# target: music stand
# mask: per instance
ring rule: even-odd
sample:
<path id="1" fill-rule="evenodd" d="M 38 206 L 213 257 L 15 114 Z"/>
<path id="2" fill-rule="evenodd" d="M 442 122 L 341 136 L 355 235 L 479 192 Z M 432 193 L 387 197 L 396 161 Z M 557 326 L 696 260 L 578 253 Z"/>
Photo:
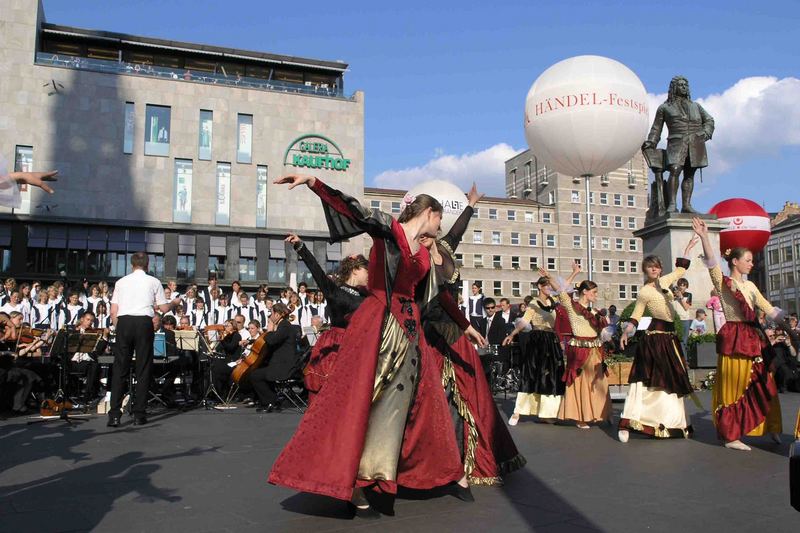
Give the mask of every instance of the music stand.
<path id="1" fill-rule="evenodd" d="M 209 359 L 208 367 L 203 375 L 207 381 L 206 386 L 206 390 L 201 401 L 203 407 L 207 410 L 211 408 L 218 410 L 225 410 L 234 409 L 237 407 L 229 405 L 216 388 L 214 382 L 212 373 L 213 369 L 211 362 L 219 355 L 213 348 L 210 342 L 215 342 L 215 346 L 219 344 L 214 341 L 209 341 L 205 335 L 198 336 L 201 344 L 200 348 L 205 350 Z M 210 397 L 218 399 L 220 405 L 214 406 L 210 406 Z"/>
<path id="2" fill-rule="evenodd" d="M 89 413 L 71 415 L 65 405 L 73 402 L 67 393 L 68 385 L 68 369 L 71 356 L 77 353 L 93 353 L 102 338 L 100 333 L 82 333 L 72 328 L 63 327 L 58 331 L 47 357 L 60 356 L 61 362 L 59 376 L 59 387 L 54 398 L 56 404 L 61 400 L 62 408 L 59 415 L 47 416 L 42 415 L 30 417 L 28 424 L 58 420 L 64 421 L 71 425 L 73 420 L 85 421 L 87 417 L 93 416 Z"/>

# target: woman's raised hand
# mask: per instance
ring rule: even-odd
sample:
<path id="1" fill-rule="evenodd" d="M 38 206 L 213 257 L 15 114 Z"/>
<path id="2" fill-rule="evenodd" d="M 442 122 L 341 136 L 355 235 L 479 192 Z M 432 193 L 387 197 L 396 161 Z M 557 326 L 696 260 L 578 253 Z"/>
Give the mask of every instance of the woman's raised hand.
<path id="1" fill-rule="evenodd" d="M 692 227 L 697 236 L 701 238 L 708 237 L 708 228 L 705 222 L 698 217 L 693 217 L 692 222 Z"/>
<path id="2" fill-rule="evenodd" d="M 302 241 L 298 235 L 294 233 L 290 233 L 286 238 L 285 241 L 290 243 L 294 245 L 294 244 L 302 242 Z"/>
<path id="3" fill-rule="evenodd" d="M 289 184 L 289 188 L 290 190 L 300 185 L 305 184 L 309 187 L 314 187 L 316 180 L 314 176 L 302 174 L 288 174 L 274 180 L 273 184 Z"/>
<path id="4" fill-rule="evenodd" d="M 467 195 L 468 204 L 474 208 L 475 206 L 485 194 L 478 192 L 476 184 L 473 181 L 472 187 Z"/>
<path id="5" fill-rule="evenodd" d="M 699 241 L 699 237 L 698 235 L 694 235 L 687 244 L 687 245 L 684 252 L 684 257 L 688 258 L 690 252 Z"/>

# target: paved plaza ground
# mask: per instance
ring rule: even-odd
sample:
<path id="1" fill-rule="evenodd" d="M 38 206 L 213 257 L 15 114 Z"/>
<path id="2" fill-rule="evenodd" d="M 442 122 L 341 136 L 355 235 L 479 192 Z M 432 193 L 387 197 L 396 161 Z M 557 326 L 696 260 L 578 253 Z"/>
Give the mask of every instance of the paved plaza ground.
<path id="1" fill-rule="evenodd" d="M 611 427 L 582 431 L 570 426 L 549 426 L 524 421 L 512 430 L 518 446 L 529 462 L 524 470 L 509 476 L 503 488 L 474 487 L 475 503 L 465 503 L 445 494 L 404 494 L 395 502 L 395 514 L 375 522 L 349 521 L 344 504 L 326 498 L 294 492 L 265 484 L 266 472 L 298 423 L 299 414 L 288 411 L 261 415 L 244 408 L 226 412 L 198 410 L 155 414 L 150 425 L 135 428 L 126 417 L 122 428 L 107 429 L 103 415 L 71 428 L 61 423 L 29 426 L 20 418 L 0 422 L 0 532 L 104 531 L 115 532 L 229 532 L 434 531 L 526 531 L 549 532 L 617 531 L 800 532 L 800 515 L 788 503 L 788 460 L 789 438 L 800 401 L 800 394 L 782 394 L 785 444 L 770 444 L 764 439 L 750 439 L 755 448 L 749 453 L 725 450 L 717 444 L 708 412 L 698 412 L 687 402 L 697 434 L 693 440 L 653 441 L 633 437 L 627 445 L 619 444 Z M 505 413 L 513 408 L 512 399 L 497 399 Z M 701 401 L 707 407 L 711 396 L 702 392 Z M 623 405 L 614 403 L 617 416 Z"/>

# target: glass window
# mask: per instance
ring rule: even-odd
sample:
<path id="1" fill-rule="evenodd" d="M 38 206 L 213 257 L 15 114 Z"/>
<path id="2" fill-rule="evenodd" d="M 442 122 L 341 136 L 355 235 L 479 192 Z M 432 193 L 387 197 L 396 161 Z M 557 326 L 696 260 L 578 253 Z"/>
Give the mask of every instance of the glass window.
<path id="1" fill-rule="evenodd" d="M 592 190 L 589 194 L 590 194 L 590 202 L 591 204 L 595 204 L 595 199 L 596 201 L 595 194 Z"/>
<path id="2" fill-rule="evenodd" d="M 268 282 L 275 284 L 282 285 L 286 283 L 286 260 L 282 258 L 274 258 L 270 257 L 268 265 Z"/>
<path id="3" fill-rule="evenodd" d="M 529 246 L 538 246 L 538 234 L 534 233 L 530 233 L 532 234 L 529 234 Z"/>
<path id="4" fill-rule="evenodd" d="M 123 153 L 128 154 L 133 154 L 135 115 L 135 107 L 133 102 L 126 102 L 124 112 L 124 124 L 123 147 Z"/>
<path id="5" fill-rule="evenodd" d="M 481 244 L 483 242 L 482 239 L 482 231 L 480 230 L 474 230 L 473 235 L 473 243 L 477 244 Z"/>
<path id="6" fill-rule="evenodd" d="M 213 123 L 213 112 L 209 110 L 200 110 L 199 123 L 198 157 L 199 160 L 211 160 L 212 156 L 212 145 Z"/>
<path id="7" fill-rule="evenodd" d="M 601 264 L 602 266 L 602 272 L 606 273 L 611 271 L 610 260 L 602 260 Z"/>
<path id="8" fill-rule="evenodd" d="M 622 216 L 618 215 L 614 217 L 614 227 L 617 229 L 622 229 L 623 227 L 623 221 Z"/>
<path id="9" fill-rule="evenodd" d="M 601 248 L 604 250 L 609 250 L 610 248 L 610 239 L 607 237 L 601 237 Z"/>
<path id="10" fill-rule="evenodd" d="M 626 271 L 626 261 L 618 261 L 618 272 L 621 273 L 625 273 Z"/>
<path id="11" fill-rule="evenodd" d="M 391 213 L 393 214 L 397 214 L 401 213 L 400 202 L 392 202 L 391 205 Z"/>
<path id="12" fill-rule="evenodd" d="M 267 192 L 268 170 L 268 166 L 264 165 L 257 165 L 256 202 L 256 227 L 261 228 L 267 228 Z"/>
<path id="13" fill-rule="evenodd" d="M 603 205 L 608 205 L 608 193 L 603 193 L 605 192 L 601 193 L 600 194 L 600 204 Z"/>
<path id="14" fill-rule="evenodd" d="M 555 247 L 556 245 L 556 239 L 555 235 L 546 235 L 546 246 L 549 247 Z"/>
<path id="15" fill-rule="evenodd" d="M 246 114 L 238 114 L 237 129 L 237 163 L 251 163 L 252 155 L 253 121 L 253 116 Z"/>
<path id="16" fill-rule="evenodd" d="M 372 200 L 371 199 L 370 204 L 371 209 L 376 209 L 380 210 L 381 208 L 381 201 L 377 200 Z"/>
<path id="17" fill-rule="evenodd" d="M 239 264 L 239 279 L 242 281 L 252 281 L 256 280 L 256 265 L 257 259 L 254 257 L 240 257 Z"/>
<path id="18" fill-rule="evenodd" d="M 581 224 L 581 220 L 580 213 L 573 212 L 572 215 L 572 224 L 578 226 Z"/>
<path id="19" fill-rule="evenodd" d="M 162 156 L 169 156 L 170 130 L 170 124 L 171 108 L 167 106 L 163 106 L 147 104 L 146 109 L 145 155 Z"/>
<path id="20" fill-rule="evenodd" d="M 457 266 L 460 268 L 464 266 L 463 259 L 463 254 L 461 253 L 456 253 L 455 256 Z"/>
<path id="21" fill-rule="evenodd" d="M 195 276 L 195 255 L 179 254 L 177 257 L 177 278 L 182 279 L 193 279 Z"/>
<path id="22" fill-rule="evenodd" d="M 783 249 L 783 260 L 787 262 L 789 262 L 793 261 L 793 249 L 790 244 L 789 246 L 785 246 Z"/>
<path id="23" fill-rule="evenodd" d="M 545 223 L 551 223 L 551 213 L 547 212 L 546 213 L 542 213 L 542 222 Z"/>
<path id="24" fill-rule="evenodd" d="M 310 271 L 306 264 L 302 261 L 297 261 L 297 271 L 296 275 L 297 279 L 297 283 L 304 282 L 311 287 L 317 286 Z"/>
<path id="25" fill-rule="evenodd" d="M 229 218 L 230 212 L 230 195 L 231 167 L 230 163 L 218 162 L 216 168 L 216 188 L 217 192 L 216 199 L 215 224 L 220 225 L 227 225 L 231 222 Z"/>
<path id="26" fill-rule="evenodd" d="M 498 218 L 498 210 L 494 208 L 490 208 L 489 211 L 489 219 L 492 220 L 497 220 Z"/>
<path id="27" fill-rule="evenodd" d="M 620 286 L 619 284 L 619 289 L 618 296 L 620 300 L 626 300 L 627 298 L 627 293 L 626 286 L 621 284 Z"/>
<path id="28" fill-rule="evenodd" d="M 620 238 L 616 238 L 615 241 L 615 249 L 618 251 L 623 251 L 624 249 L 624 239 Z"/>
<path id="29" fill-rule="evenodd" d="M 164 278 L 164 254 L 154 254 L 150 253 L 152 254 L 148 254 L 149 261 L 148 268 L 148 274 L 158 278 Z"/>
<path id="30" fill-rule="evenodd" d="M 29 172 L 33 171 L 33 147 L 17 145 L 15 149 L 15 153 L 14 172 Z M 12 212 L 16 214 L 30 214 L 31 208 L 31 192 L 27 184 L 21 184 L 19 187 L 21 204 L 19 208 L 13 208 Z"/>
<path id="31" fill-rule="evenodd" d="M 218 279 L 223 279 L 225 276 L 225 256 L 211 256 L 210 254 L 208 261 L 208 270 L 209 274 L 216 273 Z"/>
<path id="32" fill-rule="evenodd" d="M 600 216 L 600 223 L 601 227 L 608 227 L 609 225 L 609 215 L 605 214 L 604 214 Z"/>
<path id="33" fill-rule="evenodd" d="M 511 259 L 511 267 L 517 271 L 520 267 L 520 260 L 519 256 L 512 256 Z"/>
<path id="34" fill-rule="evenodd" d="M 571 203 L 580 203 L 580 195 L 579 191 L 573 190 L 571 192 Z"/>
<path id="35" fill-rule="evenodd" d="M 518 297 L 521 296 L 520 282 L 518 281 L 513 281 L 512 284 L 512 296 Z"/>
<path id="36" fill-rule="evenodd" d="M 639 264 L 638 266 L 637 261 L 630 261 L 629 264 L 629 270 L 631 273 L 635 273 L 637 271 Z"/>
<path id="37" fill-rule="evenodd" d="M 497 255 L 493 255 L 493 266 L 495 269 L 499 269 L 503 267 L 502 266 L 501 256 Z"/>
<path id="38" fill-rule="evenodd" d="M 620 194 L 614 194 L 614 206 L 622 206 L 622 195 Z"/>
<path id="39" fill-rule="evenodd" d="M 179 159 L 175 159 L 174 182 L 174 193 L 173 222 L 191 223 L 192 190 L 192 160 Z"/>
<path id="40" fill-rule="evenodd" d="M 628 195 L 627 198 L 627 206 L 630 207 L 635 207 L 635 196 L 633 195 Z"/>
<path id="41" fill-rule="evenodd" d="M 520 234 L 517 232 L 512 232 L 511 235 L 511 245 L 519 245 L 520 243 Z"/>
<path id="42" fill-rule="evenodd" d="M 780 289 L 781 285 L 781 280 L 780 282 L 781 277 L 780 274 L 773 274 L 769 276 L 770 291 L 777 291 Z"/>
<path id="43" fill-rule="evenodd" d="M 497 245 L 502 244 L 501 235 L 499 231 L 493 231 L 492 234 L 492 244 L 493 244 Z"/>
<path id="44" fill-rule="evenodd" d="M 481 254 L 474 254 L 473 260 L 473 264 L 474 268 L 483 268 L 483 255 Z"/>
<path id="45" fill-rule="evenodd" d="M 547 269 L 552 271 L 556 269 L 556 259 L 554 258 L 547 258 Z"/>
<path id="46" fill-rule="evenodd" d="M 773 265 L 779 264 L 780 262 L 780 254 L 779 249 L 770 249 L 768 252 L 769 263 Z"/>
<path id="47" fill-rule="evenodd" d="M 9 248 L 5 247 L 0 248 L 0 272 L 6 272 L 10 269 L 11 257 L 11 252 Z"/>
<path id="48" fill-rule="evenodd" d="M 637 239 L 630 239 L 629 242 L 629 250 L 632 251 L 638 251 L 638 243 Z"/>
<path id="49" fill-rule="evenodd" d="M 578 235 L 574 235 L 573 238 L 573 248 L 581 248 L 582 246 L 582 237 Z"/>
<path id="50" fill-rule="evenodd" d="M 636 229 L 636 221 L 635 217 L 628 217 L 628 229 Z"/>
<path id="51" fill-rule="evenodd" d="M 529 260 L 529 266 L 530 270 L 536 270 L 539 268 L 538 259 L 537 257 L 530 257 Z"/>
<path id="52" fill-rule="evenodd" d="M 475 219 L 479 218 L 479 208 L 473 208 L 473 211 L 472 218 Z"/>
<path id="53" fill-rule="evenodd" d="M 509 221 L 516 221 L 516 214 L 515 210 L 508 210 L 507 213 L 507 217 Z"/>
<path id="54" fill-rule="evenodd" d="M 534 221 L 534 213 L 532 212 L 525 212 L 525 222 L 528 223 L 533 223 Z"/>
<path id="55" fill-rule="evenodd" d="M 555 202 L 555 193 L 554 191 L 550 191 L 548 194 L 548 204 L 554 204 Z"/>
<path id="56" fill-rule="evenodd" d="M 636 285 L 631 285 L 630 288 L 630 293 L 631 299 L 637 299 L 638 297 L 638 286 Z"/>
<path id="57" fill-rule="evenodd" d="M 502 282 L 500 281 L 494 281 L 493 284 L 493 291 L 495 296 L 502 296 Z"/>

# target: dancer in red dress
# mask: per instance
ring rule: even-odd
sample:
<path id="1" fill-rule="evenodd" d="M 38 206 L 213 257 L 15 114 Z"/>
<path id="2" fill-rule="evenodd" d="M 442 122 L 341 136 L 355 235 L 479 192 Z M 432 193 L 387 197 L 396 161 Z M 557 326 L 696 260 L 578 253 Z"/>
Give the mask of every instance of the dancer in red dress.
<path id="1" fill-rule="evenodd" d="M 334 368 L 340 344 L 352 315 L 367 295 L 368 263 L 365 257 L 359 254 L 345 258 L 340 265 L 336 281 L 327 275 L 300 238 L 295 234 L 290 234 L 286 241 L 292 244 L 299 258 L 305 263 L 316 283 L 318 288 L 324 295 L 330 315 L 330 327 L 320 334 L 310 354 L 309 361 L 304 370 L 304 382 L 309 395 L 308 400 L 309 404 L 319 392 Z"/>
<path id="2" fill-rule="evenodd" d="M 471 485 L 494 485 L 502 483 L 502 475 L 521 468 L 525 463 L 525 459 L 518 451 L 503 419 L 500 415 L 489 387 L 478 353 L 472 344 L 461 332 L 470 323 L 463 314 L 453 317 L 440 304 L 440 298 L 436 297 L 423 311 L 423 324 L 426 340 L 438 353 L 435 359 L 440 370 L 442 384 L 451 407 L 457 440 L 461 446 L 464 470 Z M 430 251 L 439 284 L 439 296 L 457 294 L 460 284 L 460 275 L 455 256 L 455 252 L 473 214 L 474 206 L 482 196 L 474 185 L 468 195 L 468 205 L 445 236 L 437 240 L 425 235 L 419 242 Z"/>
<path id="3" fill-rule="evenodd" d="M 327 186 L 312 176 L 291 175 L 275 180 L 279 184 L 290 184 L 290 188 L 305 184 L 321 198 L 333 242 L 366 232 L 374 239 L 369 261 L 369 295 L 353 315 L 340 345 L 336 368 L 304 416 L 295 434 L 277 459 L 269 476 L 270 483 L 350 501 L 358 516 L 375 517 L 363 494 L 364 487 L 395 495 L 398 485 L 415 489 L 428 489 L 459 481 L 462 492 L 466 481 L 453 425 L 433 353 L 422 335 L 418 298 L 423 305 L 435 297 L 438 285 L 430 266 L 430 253 L 417 242 L 422 235 L 436 235 L 440 226 L 442 208 L 438 201 L 427 195 L 420 195 L 410 202 L 397 222 L 388 214 L 362 207 L 357 200 Z M 477 334 L 471 326 L 466 332 L 473 336 Z"/>

